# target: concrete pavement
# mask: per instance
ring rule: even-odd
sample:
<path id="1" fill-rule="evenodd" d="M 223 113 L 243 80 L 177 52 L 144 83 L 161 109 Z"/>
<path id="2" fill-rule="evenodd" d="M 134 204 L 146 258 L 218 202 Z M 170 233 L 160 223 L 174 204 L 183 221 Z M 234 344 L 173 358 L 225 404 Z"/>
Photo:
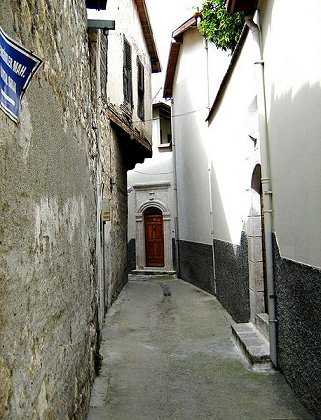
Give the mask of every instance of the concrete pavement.
<path id="1" fill-rule="evenodd" d="M 231 336 L 231 318 L 214 297 L 178 279 L 168 276 L 151 276 L 147 277 L 132 277 L 109 312 L 102 335 L 101 353 L 103 360 L 100 375 L 96 378 L 93 389 L 88 420 L 109 419 L 114 420 L 195 419 L 239 419 L 312 419 L 311 415 L 302 407 L 280 373 L 276 372 L 255 372 L 249 368 L 233 342 Z"/>

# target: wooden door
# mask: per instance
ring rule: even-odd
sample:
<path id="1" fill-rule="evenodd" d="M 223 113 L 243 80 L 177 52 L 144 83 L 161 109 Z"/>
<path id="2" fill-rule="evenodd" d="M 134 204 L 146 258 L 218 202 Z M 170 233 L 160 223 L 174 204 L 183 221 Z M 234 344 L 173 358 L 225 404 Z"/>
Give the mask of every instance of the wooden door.
<path id="1" fill-rule="evenodd" d="M 151 267 L 164 267 L 164 239 L 163 222 L 163 218 L 162 214 L 151 215 L 145 215 L 145 235 L 146 257 L 146 266 Z"/>

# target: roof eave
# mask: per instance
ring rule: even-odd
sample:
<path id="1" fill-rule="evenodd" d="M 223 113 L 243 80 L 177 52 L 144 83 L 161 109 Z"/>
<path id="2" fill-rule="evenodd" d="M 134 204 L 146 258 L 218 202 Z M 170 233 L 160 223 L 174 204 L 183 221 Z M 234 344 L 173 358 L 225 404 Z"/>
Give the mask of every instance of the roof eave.
<path id="1" fill-rule="evenodd" d="M 198 14 L 189 19 L 177 28 L 172 34 L 172 39 L 166 72 L 164 87 L 163 96 L 164 98 L 168 98 L 172 97 L 173 82 L 175 74 L 177 62 L 181 44 L 183 40 L 183 34 L 190 29 L 197 27 L 197 20 Z"/>
<path id="2" fill-rule="evenodd" d="M 169 105 L 163 102 L 157 102 L 152 105 L 153 110 L 156 109 L 161 109 L 167 112 L 170 112 L 171 108 Z"/>
<path id="3" fill-rule="evenodd" d="M 258 0 L 226 0 L 225 5 L 228 12 L 232 13 L 239 12 L 243 12 L 247 14 L 251 14 L 256 10 L 258 2 Z"/>
<path id="4" fill-rule="evenodd" d="M 146 5 L 145 0 L 135 0 L 135 4 L 136 4 L 139 17 L 141 22 L 143 33 L 146 43 L 149 55 L 150 55 L 152 70 L 153 73 L 161 72 L 161 67 L 156 45 L 154 38 L 153 33 L 150 22 Z"/>
<path id="5" fill-rule="evenodd" d="M 170 47 L 170 51 L 166 71 L 163 95 L 164 98 L 171 98 L 172 94 L 173 82 L 175 74 L 177 62 L 181 44 L 181 42 L 177 42 L 173 40 Z"/>

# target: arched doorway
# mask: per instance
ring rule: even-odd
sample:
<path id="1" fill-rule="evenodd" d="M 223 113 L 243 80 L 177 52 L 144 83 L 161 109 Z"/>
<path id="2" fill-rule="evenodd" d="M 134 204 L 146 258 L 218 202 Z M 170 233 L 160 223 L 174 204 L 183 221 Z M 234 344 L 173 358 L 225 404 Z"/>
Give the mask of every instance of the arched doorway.
<path id="1" fill-rule="evenodd" d="M 173 271 L 172 244 L 172 231 L 171 214 L 165 204 L 159 200 L 156 199 L 145 201 L 138 207 L 136 215 L 136 270 L 141 270 L 150 269 L 150 267 L 158 268 L 161 271 Z M 146 235 L 145 216 L 148 220 L 147 216 L 157 216 L 161 219 L 163 236 L 163 258 L 158 261 L 158 265 L 146 265 Z M 148 264 L 155 264 L 151 261 L 148 261 Z"/>
<path id="2" fill-rule="evenodd" d="M 146 267 L 164 267 L 164 234 L 163 219 L 163 215 L 160 209 L 153 207 L 149 207 L 144 213 L 145 242 L 145 249 Z"/>
<path id="3" fill-rule="evenodd" d="M 265 273 L 265 262 L 264 239 L 264 226 L 262 202 L 261 168 L 261 167 L 258 163 L 253 170 L 251 185 L 251 206 L 248 221 L 249 230 L 248 232 L 249 254 L 249 281 L 250 303 L 250 310 L 251 322 L 255 323 L 257 314 L 267 313 L 268 309 L 267 302 L 267 291 Z"/>

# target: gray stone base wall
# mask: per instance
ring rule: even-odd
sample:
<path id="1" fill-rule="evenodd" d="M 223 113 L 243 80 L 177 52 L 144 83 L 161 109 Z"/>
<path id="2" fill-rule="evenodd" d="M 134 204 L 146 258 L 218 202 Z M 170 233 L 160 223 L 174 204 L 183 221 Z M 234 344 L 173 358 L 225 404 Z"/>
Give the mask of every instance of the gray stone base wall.
<path id="1" fill-rule="evenodd" d="M 136 269 L 136 247 L 135 240 L 133 237 L 128 243 L 127 247 L 128 259 L 128 271 L 129 273 Z"/>
<path id="2" fill-rule="evenodd" d="M 187 241 L 179 241 L 179 272 L 180 278 L 214 295 L 213 265 L 212 250 L 212 245 L 191 242 Z"/>
<path id="3" fill-rule="evenodd" d="M 281 257 L 275 239 L 274 241 L 274 256 L 275 278 L 277 300 L 278 352 L 280 369 L 291 386 L 308 409 L 312 411 L 317 418 L 321 420 L 321 290 L 321 271 L 317 269 Z"/>
<path id="4" fill-rule="evenodd" d="M 216 279 L 216 289 L 217 297 L 220 302 L 231 315 L 236 322 L 248 322 L 250 318 L 249 285 L 248 254 L 248 248 L 246 234 L 242 233 L 240 245 L 235 245 L 224 241 L 214 240 L 215 265 Z"/>
<path id="5" fill-rule="evenodd" d="M 173 267 L 174 271 L 178 272 L 177 261 L 176 243 L 175 238 L 174 237 L 173 239 L 172 237 L 172 249 L 173 263 Z"/>

